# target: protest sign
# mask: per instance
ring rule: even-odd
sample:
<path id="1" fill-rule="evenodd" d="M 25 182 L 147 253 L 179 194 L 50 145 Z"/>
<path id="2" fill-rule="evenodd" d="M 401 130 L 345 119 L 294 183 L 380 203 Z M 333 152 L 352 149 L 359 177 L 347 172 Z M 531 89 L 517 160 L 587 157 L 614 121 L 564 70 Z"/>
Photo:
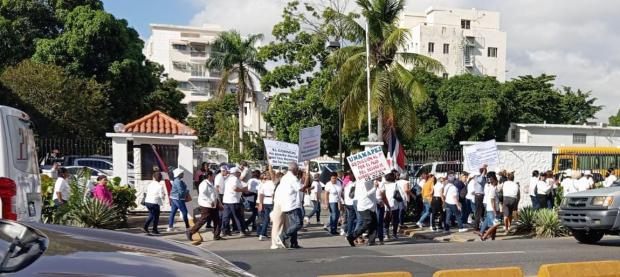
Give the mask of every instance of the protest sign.
<path id="1" fill-rule="evenodd" d="M 314 158 L 320 157 L 321 128 L 318 124 L 317 126 L 301 129 L 299 133 L 299 157 L 298 162 L 302 162 L 310 160 Z"/>
<path id="2" fill-rule="evenodd" d="M 468 172 L 477 173 L 481 167 L 486 163 L 491 169 L 499 167 L 499 156 L 496 142 L 495 140 L 491 140 L 464 147 L 464 158 L 466 166 Z"/>
<path id="3" fill-rule="evenodd" d="M 357 180 L 369 181 L 386 174 L 390 172 L 389 166 L 388 166 L 386 158 L 382 150 L 382 147 L 378 146 L 370 149 L 347 157 L 351 169 Z"/>
<path id="4" fill-rule="evenodd" d="M 265 139 L 264 142 L 265 146 L 265 150 L 269 164 L 273 166 L 287 166 L 290 161 L 297 162 L 299 153 L 298 145 L 284 142 L 280 141 L 269 140 Z"/>

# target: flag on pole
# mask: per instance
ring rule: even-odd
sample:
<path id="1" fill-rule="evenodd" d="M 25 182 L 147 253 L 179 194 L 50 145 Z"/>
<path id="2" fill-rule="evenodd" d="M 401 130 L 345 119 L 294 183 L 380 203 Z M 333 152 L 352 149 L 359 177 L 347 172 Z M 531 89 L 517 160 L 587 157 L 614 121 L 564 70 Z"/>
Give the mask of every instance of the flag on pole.
<path id="1" fill-rule="evenodd" d="M 172 185 L 170 179 L 170 175 L 169 168 L 161 157 L 161 155 L 159 154 L 155 145 L 151 144 L 152 149 L 155 157 L 155 161 L 160 169 L 160 170 L 162 174 L 162 178 L 164 181 L 166 186 L 167 194 L 170 195 L 171 187 Z"/>
<path id="2" fill-rule="evenodd" d="M 387 137 L 388 150 L 387 157 L 387 162 L 391 169 L 395 169 L 401 172 L 405 171 L 406 165 L 406 159 L 405 152 L 404 148 L 398 139 L 396 133 L 394 129 L 390 129 L 389 133 Z"/>

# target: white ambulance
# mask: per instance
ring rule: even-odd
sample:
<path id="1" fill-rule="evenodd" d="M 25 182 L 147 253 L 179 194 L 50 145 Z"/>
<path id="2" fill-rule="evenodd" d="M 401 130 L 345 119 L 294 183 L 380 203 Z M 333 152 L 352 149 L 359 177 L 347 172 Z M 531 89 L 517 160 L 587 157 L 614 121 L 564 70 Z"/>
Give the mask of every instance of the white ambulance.
<path id="1" fill-rule="evenodd" d="M 34 140 L 33 126 L 28 115 L 20 110 L 10 107 L 0 105 L 0 214 L 0 218 L 21 221 L 40 221 L 42 204 L 41 195 L 39 171 Z"/>

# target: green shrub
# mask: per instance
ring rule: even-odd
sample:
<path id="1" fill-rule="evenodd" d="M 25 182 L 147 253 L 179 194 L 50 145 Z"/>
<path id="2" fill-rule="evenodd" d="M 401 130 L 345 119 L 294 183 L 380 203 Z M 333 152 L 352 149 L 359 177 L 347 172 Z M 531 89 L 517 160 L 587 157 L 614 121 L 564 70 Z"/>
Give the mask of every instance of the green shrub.
<path id="1" fill-rule="evenodd" d="M 561 223 L 558 215 L 556 211 L 552 209 L 541 209 L 536 211 L 535 222 L 536 236 L 540 238 L 548 238 L 564 236 L 568 233 Z"/>
<path id="2" fill-rule="evenodd" d="M 119 225 L 120 218 L 116 209 L 107 205 L 96 199 L 92 198 L 85 198 L 79 206 L 69 211 L 66 217 L 71 221 L 72 225 L 83 227 L 96 228 L 103 228 L 112 229 Z"/>
<path id="3" fill-rule="evenodd" d="M 515 224 L 516 234 L 531 234 L 535 229 L 535 220 L 537 212 L 532 206 L 527 206 L 519 210 L 519 218 Z"/>
<path id="4" fill-rule="evenodd" d="M 130 208 L 136 208 L 137 206 L 135 202 L 137 197 L 136 196 L 136 190 L 128 185 L 116 185 L 108 185 L 113 197 L 113 202 L 118 214 L 120 218 L 120 227 L 125 227 L 127 223 L 128 212 Z"/>

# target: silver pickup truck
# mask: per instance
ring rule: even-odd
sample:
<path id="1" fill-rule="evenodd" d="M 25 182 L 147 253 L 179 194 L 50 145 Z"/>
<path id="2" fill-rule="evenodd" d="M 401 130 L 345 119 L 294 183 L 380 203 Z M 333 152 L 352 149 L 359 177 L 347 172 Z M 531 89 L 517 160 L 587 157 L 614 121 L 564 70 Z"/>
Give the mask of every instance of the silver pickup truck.
<path id="1" fill-rule="evenodd" d="M 562 224 L 569 229 L 575 238 L 582 243 L 593 244 L 601 240 L 605 234 L 612 235 L 620 235 L 620 183 L 616 182 L 614 185 L 608 188 L 597 189 L 568 194 L 561 203 L 559 214 Z"/>

